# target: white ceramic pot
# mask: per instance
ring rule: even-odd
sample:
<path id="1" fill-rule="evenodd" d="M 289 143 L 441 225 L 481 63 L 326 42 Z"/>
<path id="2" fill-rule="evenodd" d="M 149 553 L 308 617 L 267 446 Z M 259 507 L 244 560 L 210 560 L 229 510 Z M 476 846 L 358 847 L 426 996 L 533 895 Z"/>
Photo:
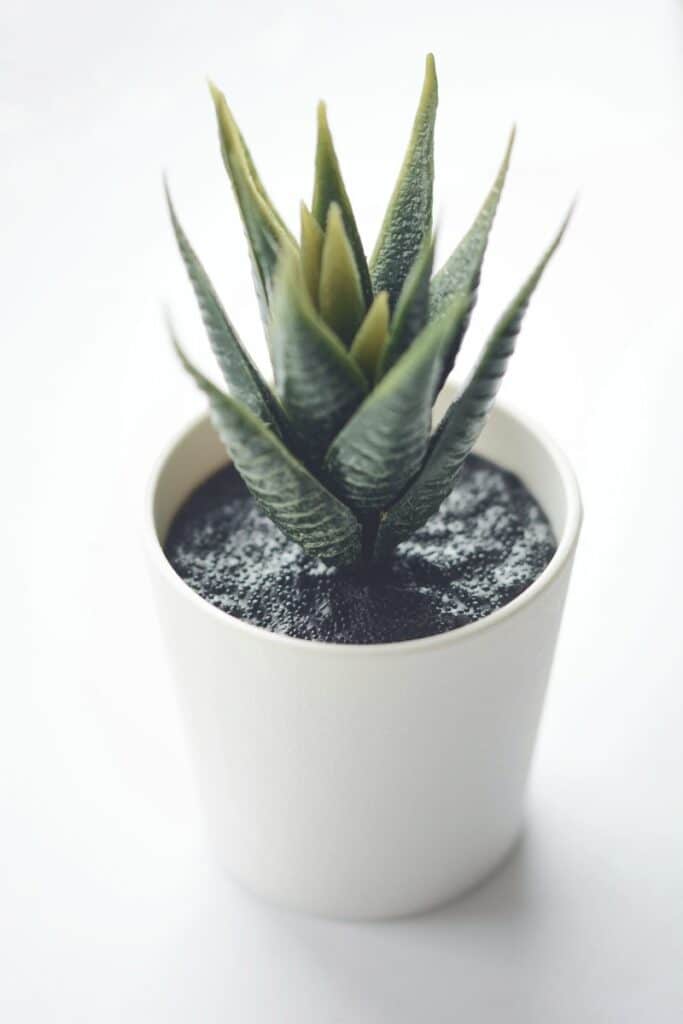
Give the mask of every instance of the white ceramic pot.
<path id="1" fill-rule="evenodd" d="M 175 512 L 192 490 L 226 461 L 225 452 L 206 417 L 193 425 L 168 449 L 152 481 L 146 527 L 151 568 L 162 623 L 198 775 L 199 790 L 213 844 L 225 869 L 249 888 L 274 901 L 313 913 L 346 918 L 380 918 L 418 912 L 449 900 L 481 881 L 505 856 L 520 832 L 526 783 L 581 522 L 581 504 L 576 482 L 566 458 L 547 436 L 518 415 L 497 404 L 475 451 L 517 474 L 545 509 L 560 543 L 550 564 L 527 590 L 503 608 L 476 623 L 434 637 L 382 645 L 336 645 L 289 638 L 240 621 L 206 603 L 179 578 L 165 558 L 161 546 Z"/>

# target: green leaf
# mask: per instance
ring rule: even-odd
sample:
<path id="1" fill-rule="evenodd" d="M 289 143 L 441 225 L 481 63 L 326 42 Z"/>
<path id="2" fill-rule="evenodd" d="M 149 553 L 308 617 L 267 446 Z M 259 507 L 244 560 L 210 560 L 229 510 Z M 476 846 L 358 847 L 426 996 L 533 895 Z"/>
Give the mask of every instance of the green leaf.
<path id="1" fill-rule="evenodd" d="M 433 436 L 429 452 L 422 468 L 402 497 L 386 513 L 380 522 L 375 549 L 376 558 L 386 558 L 393 549 L 427 521 L 437 510 L 453 488 L 457 474 L 480 434 L 500 386 L 516 341 L 526 309 L 547 264 L 560 243 L 571 215 L 571 208 L 556 237 L 495 327 L 475 368 L 461 394 L 450 407 Z"/>
<path id="2" fill-rule="evenodd" d="M 469 299 L 468 312 L 461 325 L 460 343 L 467 329 L 476 301 L 482 266 L 489 236 L 508 169 L 515 133 L 514 127 L 511 132 L 503 161 L 495 180 L 473 224 L 449 259 L 433 279 L 430 290 L 429 313 L 430 319 L 440 315 L 455 294 L 466 294 Z M 446 362 L 437 391 L 443 386 L 454 365 L 454 359 Z"/>
<path id="3" fill-rule="evenodd" d="M 289 229 L 270 198 L 264 186 L 243 136 L 236 123 L 225 97 L 212 82 L 209 82 L 209 88 L 215 103 L 220 103 L 222 110 L 219 121 L 219 128 L 221 122 L 225 122 L 239 146 L 243 162 L 253 185 L 268 208 L 272 217 L 276 220 L 283 234 L 294 244 L 295 240 Z"/>
<path id="4" fill-rule="evenodd" d="M 286 417 L 284 411 L 246 352 L 220 301 L 204 268 L 194 251 L 178 219 L 167 184 L 165 184 L 166 197 L 173 228 L 179 249 L 198 302 L 211 345 L 231 395 L 245 405 L 265 423 L 271 425 L 279 432 L 286 432 Z"/>
<path id="5" fill-rule="evenodd" d="M 311 303 L 298 259 L 292 253 L 284 253 L 278 272 L 272 306 L 270 341 L 277 386 L 286 411 L 299 435 L 307 446 L 310 459 L 314 462 L 323 455 L 333 437 L 353 413 L 368 390 L 363 374 L 338 338 L 323 321 Z"/>
<path id="6" fill-rule="evenodd" d="M 315 176 L 312 212 L 321 228 L 325 229 L 331 204 L 336 202 L 340 208 L 344 225 L 354 256 L 359 275 L 366 308 L 371 304 L 373 292 L 367 262 L 351 204 L 344 183 L 328 122 L 325 104 L 320 102 L 317 113 L 317 140 L 315 164 Z"/>
<path id="7" fill-rule="evenodd" d="M 473 223 L 461 241 L 442 268 L 435 275 L 430 288 L 429 309 L 430 319 L 438 315 L 456 292 L 462 292 L 470 295 L 470 315 L 475 305 L 482 266 L 490 233 L 494 220 L 506 178 L 515 137 L 515 127 L 511 131 L 502 163 L 493 183 Z"/>
<path id="8" fill-rule="evenodd" d="M 381 381 L 333 442 L 325 458 L 323 469 L 333 491 L 355 509 L 363 513 L 380 510 L 391 504 L 418 470 L 426 452 L 431 426 L 431 409 L 435 384 L 466 306 L 463 300 L 458 309 L 454 303 L 449 313 L 426 327 L 410 348 Z"/>
<path id="9" fill-rule="evenodd" d="M 430 54 L 427 58 L 423 88 L 407 152 L 381 228 L 376 246 L 370 262 L 370 271 L 374 291 L 386 290 L 389 294 L 391 308 L 394 308 L 402 287 L 420 251 L 424 240 L 431 232 L 434 165 L 434 128 L 438 96 L 434 57 Z"/>
<path id="10" fill-rule="evenodd" d="M 248 241 L 256 289 L 263 322 L 267 332 L 269 317 L 269 309 L 280 251 L 286 246 L 296 247 L 295 241 L 274 209 L 255 173 L 253 162 L 247 151 L 224 96 L 212 83 L 211 91 L 215 106 L 224 163 L 236 197 Z"/>
<path id="11" fill-rule="evenodd" d="M 348 347 L 351 343 L 365 315 L 365 305 L 358 273 L 352 249 L 346 234 L 340 208 L 335 202 L 329 207 L 327 223 L 322 250 L 319 287 L 319 310 L 324 320 Z"/>
<path id="12" fill-rule="evenodd" d="M 427 236 L 402 288 L 391 322 L 389 339 L 382 353 L 377 372 L 378 381 L 397 362 L 423 328 L 427 320 L 430 279 L 433 265 L 434 247 L 434 236 Z"/>
<path id="13" fill-rule="evenodd" d="M 362 369 L 371 384 L 374 380 L 378 361 L 388 339 L 389 321 L 389 314 L 388 296 L 386 292 L 380 292 L 375 298 L 362 323 L 351 345 L 350 354 Z"/>
<path id="14" fill-rule="evenodd" d="M 301 262 L 304 277 L 311 301 L 317 309 L 318 303 L 321 261 L 324 236 L 323 230 L 304 204 L 302 202 L 300 207 L 301 217 Z"/>
<path id="15" fill-rule="evenodd" d="M 174 337 L 174 347 L 185 368 L 208 397 L 212 420 L 237 469 L 258 505 L 288 538 L 299 544 L 310 556 L 334 565 L 348 565 L 357 561 L 361 553 L 361 528 L 353 513 L 325 488 L 288 450 L 270 429 L 245 406 L 219 390 L 190 363 Z"/>

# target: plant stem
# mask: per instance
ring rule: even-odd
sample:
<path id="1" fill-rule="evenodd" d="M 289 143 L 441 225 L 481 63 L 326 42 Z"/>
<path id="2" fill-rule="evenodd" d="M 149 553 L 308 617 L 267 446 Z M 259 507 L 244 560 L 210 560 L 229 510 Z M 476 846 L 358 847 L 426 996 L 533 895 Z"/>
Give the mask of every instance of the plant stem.
<path id="1" fill-rule="evenodd" d="M 365 564 L 369 563 L 373 561 L 373 552 L 378 529 L 379 528 L 380 512 L 370 512 L 363 517 L 362 524 L 362 557 Z"/>

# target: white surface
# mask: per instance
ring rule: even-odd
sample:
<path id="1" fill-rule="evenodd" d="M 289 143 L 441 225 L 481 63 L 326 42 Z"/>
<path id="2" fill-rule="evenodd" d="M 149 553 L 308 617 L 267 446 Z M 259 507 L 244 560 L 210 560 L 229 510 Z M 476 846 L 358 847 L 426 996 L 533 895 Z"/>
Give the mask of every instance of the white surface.
<path id="1" fill-rule="evenodd" d="M 682 354 L 683 11 L 675 0 L 484 3 L 423 1 L 416 12 L 398 3 L 297 5 L 24 3 L 5 1 L 0 12 L 3 415 L 3 657 L 0 756 L 0 1009 L 9 1022 L 293 1022 L 604 1022 L 679 1021 L 683 1002 L 682 640 L 680 627 Z M 271 190 L 290 218 L 310 185 L 315 100 L 325 94 L 352 192 L 371 238 L 394 176 L 427 48 L 435 48 L 442 80 L 437 174 L 443 243 L 455 242 L 493 173 L 510 120 L 520 123 L 518 146 L 464 360 L 554 228 L 577 184 L 582 196 L 575 223 L 532 308 L 503 394 L 546 424 L 572 454 L 582 482 L 587 515 L 533 778 L 526 841 L 507 867 L 482 890 L 435 916 L 388 926 L 333 926 L 270 910 L 226 883 L 206 864 L 180 730 L 137 539 L 142 490 L 152 460 L 178 424 L 201 405 L 168 352 L 160 326 L 159 300 L 170 295 L 194 351 L 211 365 L 167 226 L 160 191 L 160 166 L 168 168 L 180 210 L 245 336 L 260 336 L 239 229 L 219 160 L 203 77 L 208 71 L 228 90 Z"/>

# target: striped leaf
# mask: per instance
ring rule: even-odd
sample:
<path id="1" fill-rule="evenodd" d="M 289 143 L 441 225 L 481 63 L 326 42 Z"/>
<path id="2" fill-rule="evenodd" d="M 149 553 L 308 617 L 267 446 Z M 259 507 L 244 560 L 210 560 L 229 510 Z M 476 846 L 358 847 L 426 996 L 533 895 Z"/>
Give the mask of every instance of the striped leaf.
<path id="1" fill-rule="evenodd" d="M 361 528 L 353 513 L 323 486 L 288 450 L 270 429 L 244 405 L 218 389 L 191 364 L 174 338 L 173 342 L 182 363 L 208 398 L 212 420 L 240 475 L 259 506 L 288 538 L 299 544 L 311 557 L 321 559 L 332 565 L 351 565 L 359 559 L 361 552 Z"/>
<path id="2" fill-rule="evenodd" d="M 346 232 L 355 258 L 366 307 L 370 305 L 372 298 L 372 287 L 365 254 L 353 211 L 343 179 L 329 126 L 325 104 L 320 102 L 317 113 L 317 141 L 315 163 L 315 177 L 312 210 L 313 215 L 322 229 L 326 228 L 329 209 L 332 203 L 337 203 L 340 209 Z"/>
<path id="3" fill-rule="evenodd" d="M 420 472 L 396 504 L 390 507 L 380 522 L 375 549 L 376 558 L 386 558 L 399 542 L 407 538 L 433 515 L 453 488 L 457 474 L 480 434 L 498 391 L 516 342 L 523 318 L 532 295 L 550 259 L 560 243 L 571 214 L 571 209 L 557 235 L 494 329 L 475 368 L 461 394 L 450 407 L 433 436 L 429 452 Z"/>
<path id="4" fill-rule="evenodd" d="M 273 297 L 270 342 L 278 392 L 295 429 L 304 441 L 311 461 L 316 462 L 324 453 L 334 436 L 346 422 L 364 398 L 367 388 L 364 376 L 339 339 L 323 321 L 312 305 L 297 257 L 287 252 L 281 261 Z"/>
<path id="5" fill-rule="evenodd" d="M 336 203 L 332 203 L 329 209 L 321 257 L 318 304 L 321 315 L 327 324 L 344 343 L 349 347 L 365 315 L 365 304 L 360 281 L 352 249 L 346 234 L 340 208 Z"/>
<path id="6" fill-rule="evenodd" d="M 390 333 L 377 370 L 377 379 L 381 378 L 399 359 L 424 327 L 428 317 L 429 290 L 434 256 L 434 237 L 427 236 L 402 288 L 391 322 Z"/>
<path id="7" fill-rule="evenodd" d="M 435 276 L 430 287 L 429 310 L 430 318 L 440 315 L 452 297 L 458 293 L 466 294 L 469 299 L 468 313 L 462 324 L 461 342 L 467 329 L 476 301 L 482 266 L 490 233 L 506 177 L 516 132 L 513 126 L 499 172 L 474 222 L 447 262 Z M 454 366 L 452 361 L 444 366 L 443 374 L 438 386 L 440 390 Z"/>
<path id="8" fill-rule="evenodd" d="M 461 241 L 442 268 L 435 275 L 431 284 L 429 302 L 430 319 L 439 314 L 452 296 L 457 292 L 464 292 L 470 296 L 470 312 L 474 308 L 483 261 L 489 237 L 506 177 L 515 136 L 515 128 L 511 132 L 502 163 L 495 179 L 473 223 Z"/>
<path id="9" fill-rule="evenodd" d="M 353 508 L 364 514 L 387 508 L 419 469 L 427 449 L 431 424 L 431 410 L 435 385 L 466 306 L 463 301 L 458 307 L 454 303 L 449 314 L 428 325 L 406 353 L 381 381 L 333 442 L 326 456 L 323 468 L 332 489 Z"/>
<path id="10" fill-rule="evenodd" d="M 203 266 L 194 251 L 179 221 L 166 184 L 166 196 L 173 229 L 182 258 L 195 293 L 211 345 L 230 393 L 264 422 L 281 433 L 286 433 L 286 419 L 284 411 L 242 345 L 237 334 L 228 317 Z"/>
<path id="11" fill-rule="evenodd" d="M 267 331 L 270 305 L 279 255 L 284 246 L 296 247 L 296 243 L 265 193 L 252 161 L 223 94 L 211 83 L 211 92 L 214 101 L 224 163 L 234 191 L 247 237 L 262 320 Z"/>
<path id="12" fill-rule="evenodd" d="M 389 293 L 391 309 L 395 306 L 404 283 L 420 251 L 424 240 L 431 232 L 434 166 L 434 128 L 438 96 L 434 57 L 430 54 L 427 58 L 423 88 L 407 152 L 379 234 L 378 240 L 370 262 L 370 270 L 374 293 L 385 289 Z"/>

